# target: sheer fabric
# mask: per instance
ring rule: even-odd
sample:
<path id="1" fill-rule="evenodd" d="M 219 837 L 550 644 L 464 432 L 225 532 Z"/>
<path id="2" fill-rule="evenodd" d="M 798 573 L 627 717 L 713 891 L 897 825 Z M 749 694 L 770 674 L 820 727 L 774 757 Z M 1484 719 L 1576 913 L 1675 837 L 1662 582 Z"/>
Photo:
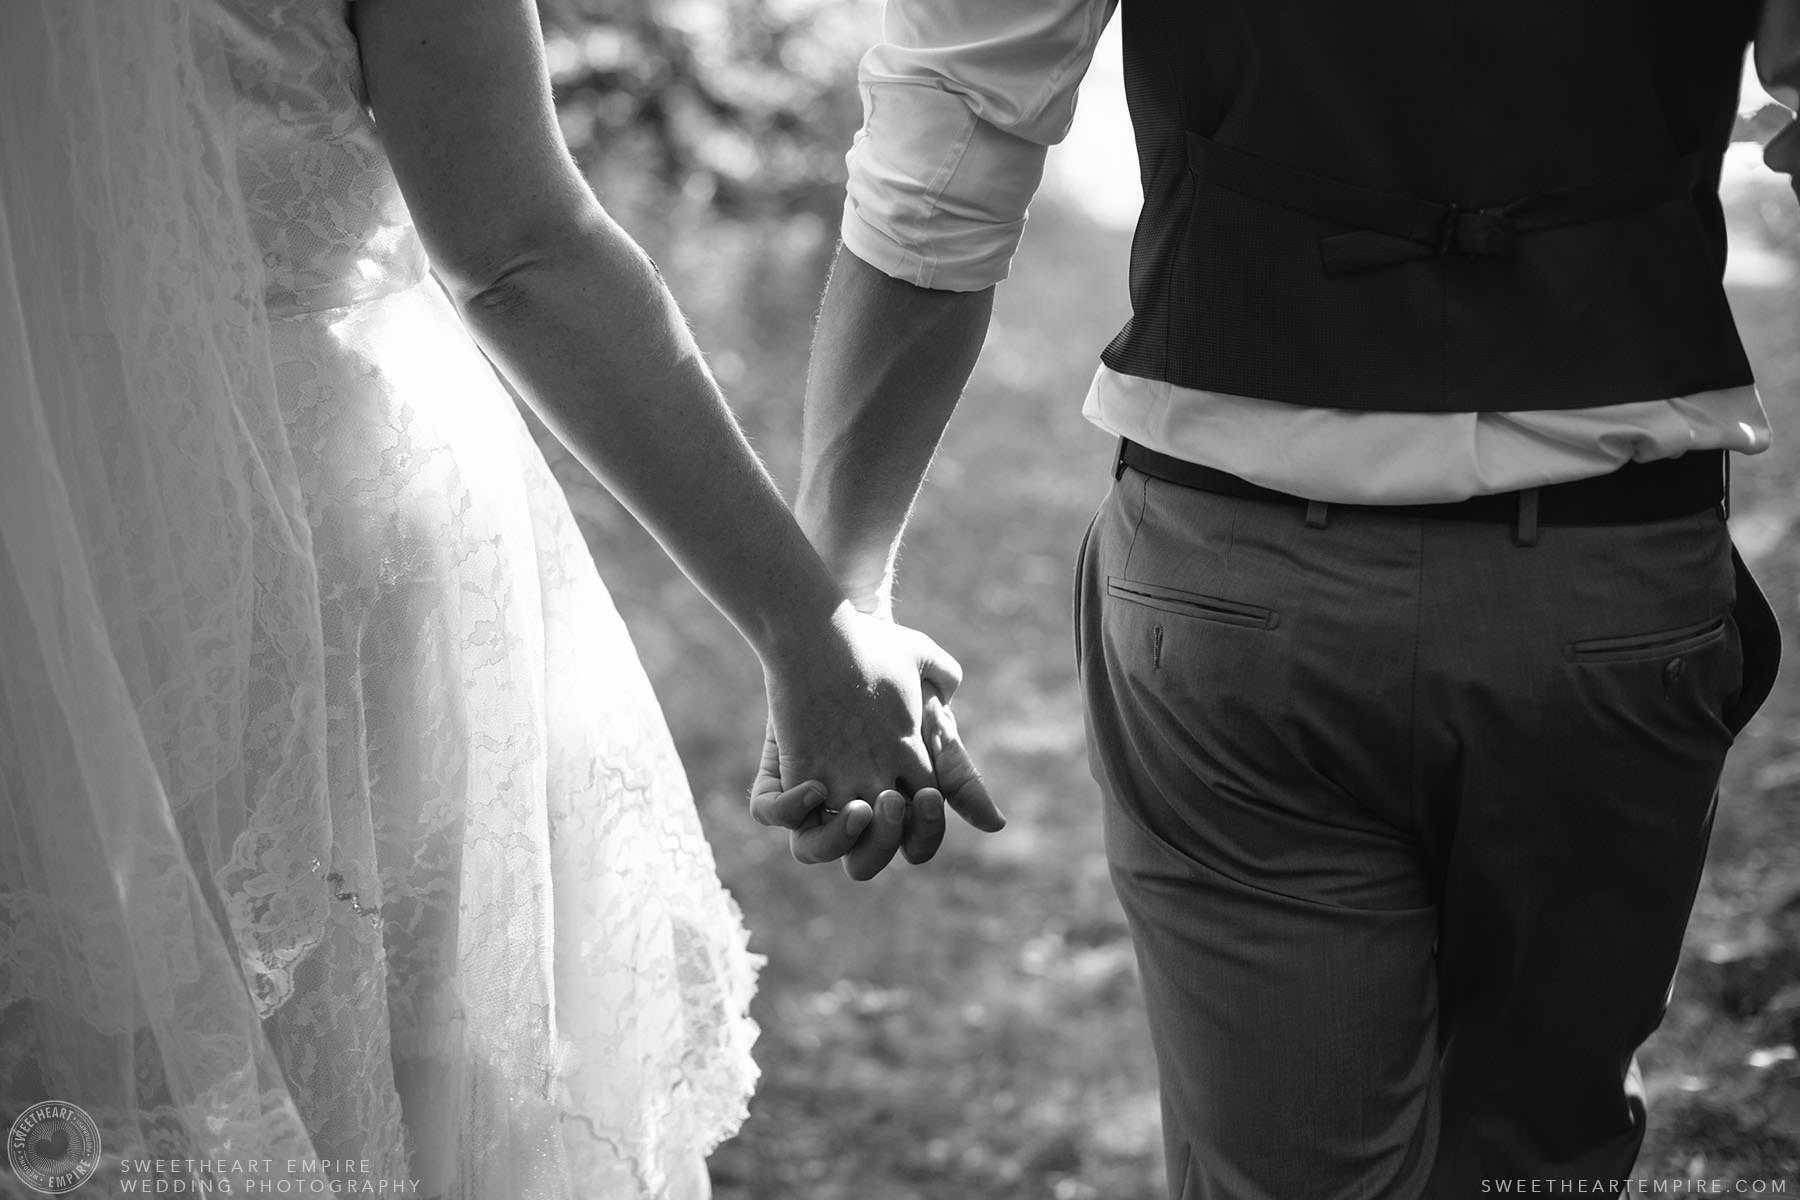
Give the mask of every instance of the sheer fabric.
<path id="1" fill-rule="evenodd" d="M 363 104 L 355 43 L 339 0 L 0 0 L 0 980 L 0 1121 L 44 1097 L 80 1104 L 100 1122 L 107 1163 L 87 1190 L 111 1197 L 139 1158 L 252 1161 L 323 1184 L 407 1180 L 425 1197 L 704 1196 L 703 1154 L 740 1122 L 755 1074 L 747 1009 L 755 968 L 735 906 L 721 888 L 655 699 L 557 486 L 517 412 L 433 280 Z"/>

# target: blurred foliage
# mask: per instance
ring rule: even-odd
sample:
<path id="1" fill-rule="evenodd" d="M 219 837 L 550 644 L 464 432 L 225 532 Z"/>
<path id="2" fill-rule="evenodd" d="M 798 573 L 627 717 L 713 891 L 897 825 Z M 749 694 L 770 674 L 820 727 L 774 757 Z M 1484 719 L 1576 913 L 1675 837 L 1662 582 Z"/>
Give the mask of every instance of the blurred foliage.
<path id="1" fill-rule="evenodd" d="M 785 219 L 796 214 L 833 215 L 842 203 L 843 154 L 860 120 L 854 64 L 878 31 L 879 4 L 871 0 L 540 0 L 550 66 L 565 136 L 585 171 L 612 208 L 654 214 L 675 206 L 726 219 Z"/>

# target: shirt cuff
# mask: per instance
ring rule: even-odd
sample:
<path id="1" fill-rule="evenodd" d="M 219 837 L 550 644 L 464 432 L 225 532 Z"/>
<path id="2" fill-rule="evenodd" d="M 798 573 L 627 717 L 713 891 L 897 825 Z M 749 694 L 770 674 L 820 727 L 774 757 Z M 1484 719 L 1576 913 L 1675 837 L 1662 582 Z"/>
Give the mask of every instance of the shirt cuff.
<path id="1" fill-rule="evenodd" d="M 846 157 L 849 179 L 842 223 L 843 244 L 856 256 L 890 276 L 921 287 L 952 291 L 980 291 L 1004 279 L 1024 228 L 1028 204 L 1041 181 L 1047 148 L 1007 133 L 977 118 L 961 96 L 926 84 L 878 83 L 864 86 L 865 124 Z"/>

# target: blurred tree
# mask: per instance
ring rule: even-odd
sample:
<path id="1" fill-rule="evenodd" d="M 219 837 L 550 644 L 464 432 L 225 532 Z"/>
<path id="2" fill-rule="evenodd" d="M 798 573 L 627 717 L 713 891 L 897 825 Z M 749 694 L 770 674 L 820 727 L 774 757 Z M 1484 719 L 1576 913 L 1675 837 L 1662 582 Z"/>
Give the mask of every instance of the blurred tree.
<path id="1" fill-rule="evenodd" d="M 655 214 L 673 203 L 682 209 L 705 208 L 712 217 L 751 220 L 805 213 L 832 218 L 841 203 L 844 152 L 861 116 L 853 78 L 857 58 L 877 34 L 880 5 L 870 0 L 539 0 L 564 136 L 608 204 Z"/>

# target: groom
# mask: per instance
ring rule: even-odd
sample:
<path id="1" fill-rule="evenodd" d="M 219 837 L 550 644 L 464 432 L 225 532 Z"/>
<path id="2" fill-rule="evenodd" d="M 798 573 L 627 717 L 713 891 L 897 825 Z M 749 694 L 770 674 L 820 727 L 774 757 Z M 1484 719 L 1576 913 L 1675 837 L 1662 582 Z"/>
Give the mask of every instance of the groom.
<path id="1" fill-rule="evenodd" d="M 1768 691 L 1779 646 L 1771 612 L 1732 548 L 1723 518 L 1725 456 L 1762 451 L 1770 433 L 1720 284 L 1726 246 L 1717 183 L 1751 36 L 1766 82 L 1792 103 L 1800 41 L 1793 3 L 1523 0 L 1510 5 L 1132 0 L 1124 6 L 1124 67 L 1146 198 L 1130 262 L 1132 320 L 1104 352 L 1085 411 L 1121 439 L 1114 486 L 1083 543 L 1076 596 L 1082 682 L 1113 878 L 1135 935 L 1160 1077 L 1172 1198 L 1471 1197 L 1489 1180 L 1616 1181 L 1629 1173 L 1645 1128 L 1633 1052 L 1659 1023 L 1703 862 L 1725 750 Z M 842 240 L 813 345 L 799 514 L 823 556 L 866 607 L 884 604 L 899 536 L 920 480 L 977 355 L 1048 146 L 1063 135 L 1112 0 L 888 0 L 887 37 L 861 63 L 865 124 L 852 149 Z M 1781 170 L 1800 165 L 1800 137 L 1791 126 L 1766 152 Z"/>

